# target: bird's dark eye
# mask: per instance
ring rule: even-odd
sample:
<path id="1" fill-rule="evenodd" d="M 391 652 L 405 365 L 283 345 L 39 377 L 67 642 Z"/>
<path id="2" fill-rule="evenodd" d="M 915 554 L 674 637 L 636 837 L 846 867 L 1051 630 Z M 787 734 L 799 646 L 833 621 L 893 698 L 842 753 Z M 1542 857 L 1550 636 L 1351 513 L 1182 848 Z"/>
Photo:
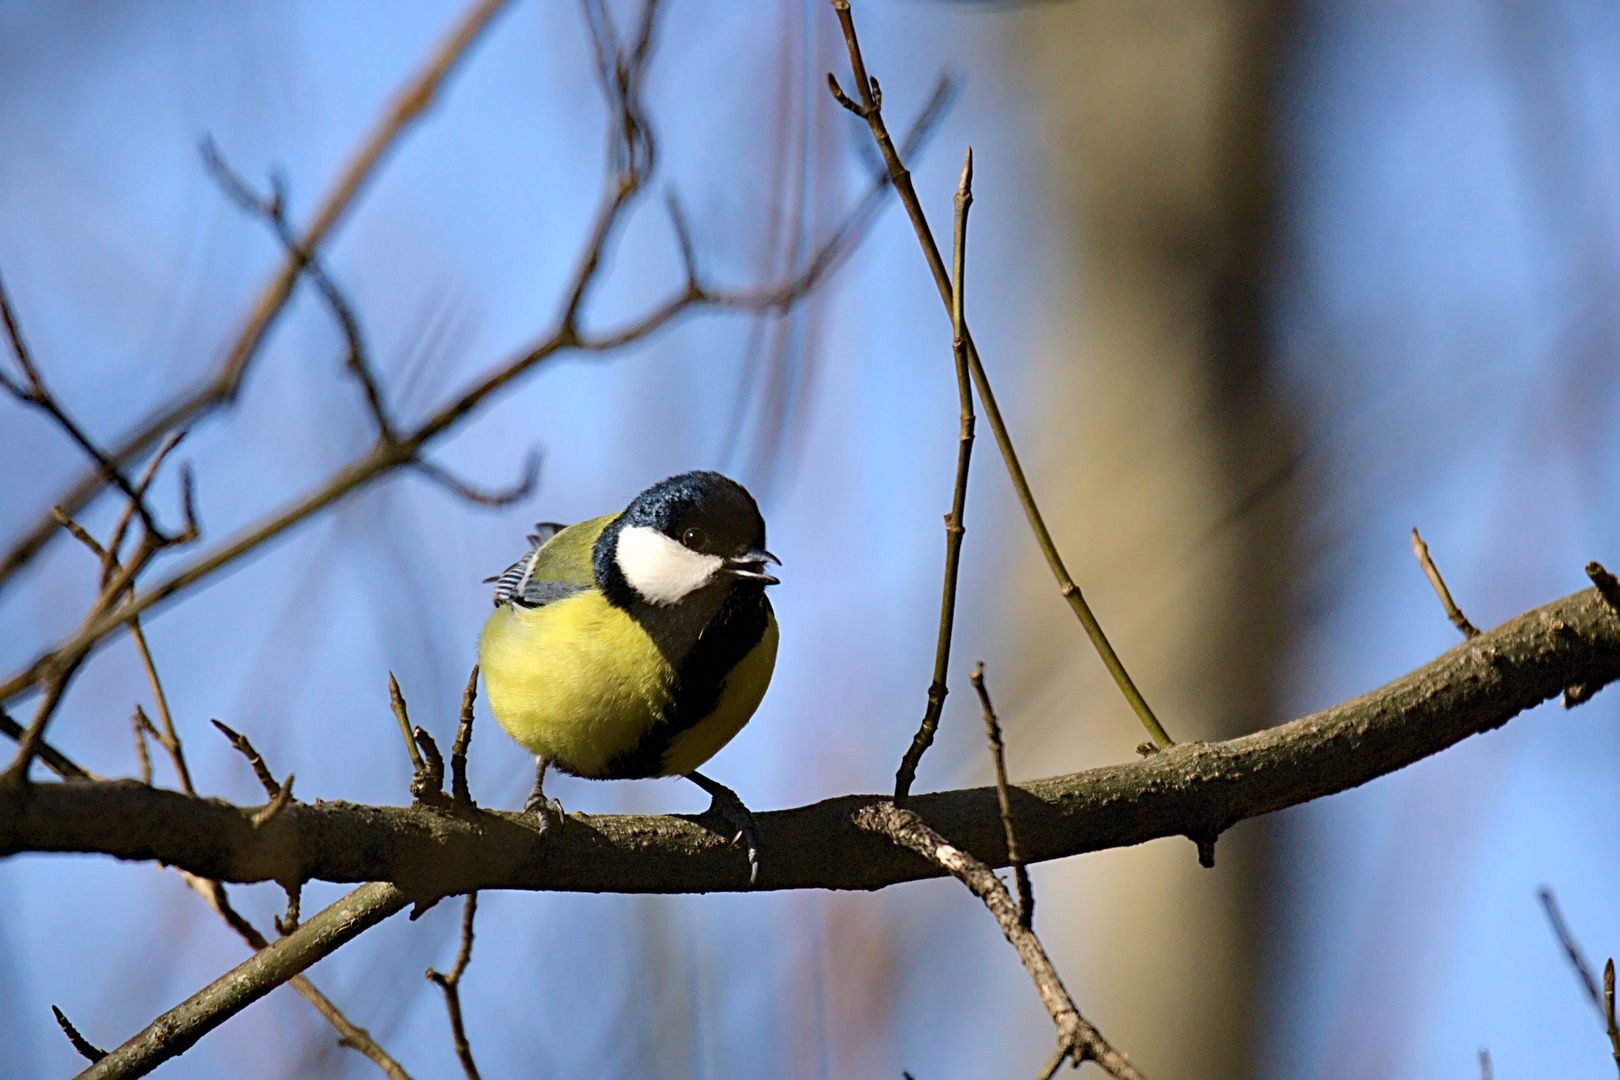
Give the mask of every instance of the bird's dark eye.
<path id="1" fill-rule="evenodd" d="M 682 543 L 690 549 L 699 550 L 706 546 L 708 542 L 707 534 L 702 528 L 692 527 L 685 530 L 682 536 Z"/>

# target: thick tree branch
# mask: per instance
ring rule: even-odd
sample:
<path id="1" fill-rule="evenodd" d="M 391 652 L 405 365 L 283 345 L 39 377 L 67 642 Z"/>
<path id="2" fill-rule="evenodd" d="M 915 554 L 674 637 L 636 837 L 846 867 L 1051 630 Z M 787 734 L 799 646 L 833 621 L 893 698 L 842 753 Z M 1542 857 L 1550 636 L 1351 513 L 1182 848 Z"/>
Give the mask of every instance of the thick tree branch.
<path id="1" fill-rule="evenodd" d="M 255 809 L 153 789 L 134 781 L 72 781 L 0 791 L 0 856 L 30 851 L 101 853 L 132 860 L 159 860 L 212 879 L 246 882 L 269 880 L 391 881 L 415 899 L 497 888 L 674 893 L 743 890 L 749 879 L 721 824 L 702 817 L 577 815 L 542 848 L 530 816 L 442 807 L 373 807 L 336 802 L 291 804 L 260 830 L 252 826 Z M 1026 861 L 1037 862 L 1179 834 L 1207 844 L 1236 822 L 1354 787 L 1439 752 L 1473 734 L 1490 731 L 1577 681 L 1599 686 L 1620 677 L 1620 619 L 1593 588 L 1520 615 L 1376 691 L 1284 725 L 1223 742 L 1180 745 L 1142 760 L 1014 786 L 1010 793 Z M 761 863 L 757 888 L 873 889 L 938 874 L 939 868 L 854 825 L 854 813 L 885 801 L 877 796 L 846 796 L 757 818 L 772 858 Z M 1005 835 L 993 787 L 916 796 L 912 806 L 928 825 L 991 866 L 1006 866 Z"/>
<path id="2" fill-rule="evenodd" d="M 148 1025 L 145 1029 L 79 1074 L 78 1080 L 107 1080 L 145 1075 L 158 1065 L 186 1051 L 203 1035 L 326 955 L 402 909 L 408 902 L 398 889 L 386 883 L 372 883 L 360 887 L 302 924 L 294 933 L 272 943 Z"/>

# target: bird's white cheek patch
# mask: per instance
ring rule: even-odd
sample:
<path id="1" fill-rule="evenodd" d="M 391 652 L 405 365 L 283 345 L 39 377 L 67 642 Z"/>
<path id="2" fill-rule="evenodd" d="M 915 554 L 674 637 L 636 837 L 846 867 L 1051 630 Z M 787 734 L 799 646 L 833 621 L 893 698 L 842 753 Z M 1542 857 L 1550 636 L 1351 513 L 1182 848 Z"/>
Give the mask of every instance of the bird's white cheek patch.
<path id="1" fill-rule="evenodd" d="M 693 551 L 655 529 L 634 525 L 620 532 L 615 557 L 620 570 L 629 584 L 644 598 L 653 603 L 665 605 L 674 604 L 708 583 L 724 564 L 720 557 Z"/>

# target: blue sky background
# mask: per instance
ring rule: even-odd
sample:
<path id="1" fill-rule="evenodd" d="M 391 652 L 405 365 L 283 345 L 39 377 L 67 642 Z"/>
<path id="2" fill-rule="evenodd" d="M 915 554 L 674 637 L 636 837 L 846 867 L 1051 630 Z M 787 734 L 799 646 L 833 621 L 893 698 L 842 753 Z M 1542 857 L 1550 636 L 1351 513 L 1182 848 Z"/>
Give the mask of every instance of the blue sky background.
<path id="1" fill-rule="evenodd" d="M 1282 390 L 1309 421 L 1304 471 L 1326 499 L 1310 516 L 1289 699 L 1297 713 L 1365 691 L 1451 647 L 1454 635 L 1409 555 L 1406 530 L 1421 525 L 1463 608 L 1482 626 L 1582 586 L 1585 559 L 1615 562 L 1615 345 L 1620 339 L 1620 236 L 1616 235 L 1620 14 L 1594 2 L 1514 8 L 1459 2 L 1303 7 L 1282 83 L 1284 238 L 1272 319 Z M 400 803 L 409 774 L 384 691 L 395 670 L 419 721 L 446 741 L 488 598 L 479 580 L 513 558 L 529 521 L 596 515 L 681 468 L 728 467 L 757 490 L 784 563 L 782 660 L 766 706 L 710 769 L 759 809 L 887 786 L 922 699 L 956 426 L 947 330 L 904 217 L 890 208 L 856 256 L 782 333 L 791 395 L 778 455 L 760 454 L 761 409 L 729 439 L 752 329 L 738 316 L 696 318 L 610 362 L 563 359 L 528 377 L 433 454 L 462 475 L 493 486 L 514 477 L 528 446 L 546 453 L 539 493 L 502 514 L 467 507 L 415 477 L 378 484 L 147 625 L 201 790 L 241 801 L 260 797 L 246 767 L 205 724 L 215 716 L 247 733 L 302 797 Z M 278 252 L 205 178 L 195 148 L 204 133 L 251 179 L 282 167 L 302 218 L 386 98 L 456 14 L 453 4 L 283 4 L 71 6 L 18 1 L 0 9 L 0 266 L 47 379 L 91 430 L 109 434 L 211 366 Z M 1606 1076 L 1609 1053 L 1536 909 L 1535 887 L 1550 882 L 1595 958 L 1618 948 L 1615 701 L 1603 696 L 1567 715 L 1552 707 L 1366 788 L 1283 814 L 1262 1067 L 1275 1078 L 1474 1076 L 1485 1045 L 1500 1076 Z M 1038 1003 L 990 920 L 950 883 L 918 883 L 877 894 L 680 897 L 485 895 L 466 993 L 471 1038 L 486 1076 L 973 1076 L 1033 1070 L 1045 1054 Z M 409 136 L 328 247 L 328 265 L 359 307 L 396 416 L 418 416 L 547 326 L 600 184 L 602 115 L 575 6 L 526 3 L 498 22 L 431 118 Z M 724 5 L 677 0 L 668 15 L 650 92 L 666 172 L 689 206 L 704 266 L 730 284 L 768 278 L 772 207 L 795 203 L 823 231 L 863 188 L 856 135 L 817 88 L 824 69 L 843 70 L 829 13 L 818 2 Z M 66 1075 L 78 1063 L 46 1008 L 59 1003 L 93 1040 L 113 1045 L 242 957 L 242 945 L 170 872 L 42 855 L 0 863 L 0 1076 Z M 952 5 L 873 0 L 860 9 L 863 40 L 893 116 L 910 116 L 945 63 L 964 75 L 964 93 L 915 172 L 942 228 L 964 142 L 978 154 L 972 291 L 975 327 L 1015 427 L 1040 390 L 1018 363 L 1047 251 L 1027 101 L 1000 48 L 1008 14 Z M 360 452 L 369 434 L 329 316 L 300 291 L 232 412 L 198 427 L 186 444 L 209 537 L 224 537 Z M 413 925 L 396 919 L 315 968 L 310 975 L 420 1078 L 455 1071 L 439 998 L 420 971 L 451 963 L 459 905 L 446 903 Z M 371 1074 L 292 993 L 279 990 L 165 1069 L 171 1076 Z M 85 671 L 53 728 L 53 741 L 98 773 L 133 772 L 127 713 L 147 692 L 132 651 L 120 642 Z M 974 485 L 958 659 L 996 657 L 999 567 L 1032 556 L 988 453 Z M 28 582 L 0 595 L 0 663 L 11 668 L 76 622 L 90 594 L 88 556 L 58 543 Z M 29 521 L 80 462 L 42 420 L 0 411 L 0 521 Z M 607 323 L 679 280 L 656 197 L 627 232 L 593 312 Z M 563 779 L 554 790 L 571 810 L 697 810 L 705 800 L 679 781 L 594 785 Z M 473 745 L 472 786 L 482 802 L 519 805 L 529 763 L 485 718 Z M 981 779 L 982 762 L 945 752 L 924 766 L 927 787 Z M 282 897 L 272 885 L 234 890 L 240 906 L 266 928 Z M 306 912 L 342 891 L 312 883 Z"/>

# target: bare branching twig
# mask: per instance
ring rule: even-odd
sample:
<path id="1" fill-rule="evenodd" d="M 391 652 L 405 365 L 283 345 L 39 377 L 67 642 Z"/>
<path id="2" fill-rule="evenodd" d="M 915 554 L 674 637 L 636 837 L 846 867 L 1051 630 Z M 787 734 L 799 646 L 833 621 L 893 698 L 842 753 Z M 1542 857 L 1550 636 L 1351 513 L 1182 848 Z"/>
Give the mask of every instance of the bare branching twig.
<path id="1" fill-rule="evenodd" d="M 891 803 L 881 803 L 858 810 L 854 820 L 858 826 L 881 835 L 920 856 L 961 880 L 985 905 L 1019 955 L 1058 1031 L 1058 1045 L 1047 1076 L 1066 1058 L 1074 1062 L 1093 1061 L 1118 1080 L 1143 1080 L 1142 1074 L 1080 1014 L 1034 931 L 1021 921 L 1019 907 L 1000 880 L 985 863 L 950 843 L 912 811 L 897 808 Z"/>
<path id="2" fill-rule="evenodd" d="M 962 333 L 974 386 L 1008 473 L 1030 525 L 1062 595 L 1082 625 L 1115 682 L 1155 744 L 1162 749 L 1173 743 L 1120 661 L 1084 597 L 1067 570 L 1029 486 L 970 332 L 964 325 Z M 867 74 L 848 0 L 831 0 L 842 28 L 860 101 L 853 101 L 840 88 L 834 75 L 828 75 L 830 90 L 841 105 L 866 121 L 889 171 L 890 180 L 908 214 L 947 313 L 954 308 L 952 278 L 942 258 L 909 173 L 886 128 L 881 114 L 882 96 L 878 81 Z"/>
<path id="3" fill-rule="evenodd" d="M 453 1046 L 467 1080 L 480 1080 L 465 1031 L 459 989 L 459 982 L 470 960 L 474 936 L 474 924 L 478 895 L 476 891 L 468 894 L 465 900 L 458 953 L 449 974 L 441 973 L 432 968 L 427 969 L 425 977 L 439 987 L 443 994 L 452 1034 Z"/>
<path id="4" fill-rule="evenodd" d="M 433 105 L 453 71 L 492 22 L 508 5 L 508 0 L 473 0 L 414 75 L 401 87 L 375 127 L 344 166 L 293 249 L 259 295 L 212 377 L 199 385 L 189 387 L 136 423 L 107 456 L 117 466 L 130 466 L 172 432 L 233 403 L 274 322 L 279 317 L 308 264 L 304 254 L 317 252 L 401 137 Z M 9 581 L 51 539 L 55 524 L 47 518 L 28 530 L 0 559 L 0 586 Z M 75 514 L 108 484 L 105 472 L 98 465 L 53 502 L 68 514 Z M 0 700 L 9 699 L 14 690 L 0 691 Z"/>

